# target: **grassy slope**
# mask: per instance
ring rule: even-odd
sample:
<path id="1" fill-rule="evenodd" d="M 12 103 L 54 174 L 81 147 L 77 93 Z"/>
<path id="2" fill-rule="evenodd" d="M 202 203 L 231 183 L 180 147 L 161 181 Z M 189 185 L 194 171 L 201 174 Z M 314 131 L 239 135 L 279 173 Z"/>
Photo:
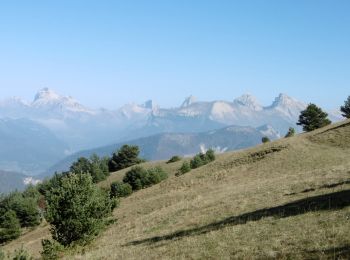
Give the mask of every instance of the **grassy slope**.
<path id="1" fill-rule="evenodd" d="M 109 259 L 204 258 L 331 258 L 340 256 L 346 259 L 350 256 L 350 120 L 309 133 L 263 145 L 247 150 L 219 155 L 216 161 L 179 177 L 173 176 L 182 163 L 166 164 L 162 162 L 145 163 L 146 168 L 157 163 L 161 165 L 172 174 L 169 179 L 160 184 L 138 192 L 122 200 L 119 208 L 115 210 L 114 214 L 118 221 L 86 248 L 84 254 L 77 252 L 67 255 L 68 260 L 73 257 L 87 259 Z M 11 251 L 23 244 L 34 255 L 38 256 L 42 236 L 47 233 L 47 227 L 42 227 L 5 246 L 4 249 Z M 122 179 L 125 170 L 113 174 L 103 185 L 108 185 L 112 181 Z"/>

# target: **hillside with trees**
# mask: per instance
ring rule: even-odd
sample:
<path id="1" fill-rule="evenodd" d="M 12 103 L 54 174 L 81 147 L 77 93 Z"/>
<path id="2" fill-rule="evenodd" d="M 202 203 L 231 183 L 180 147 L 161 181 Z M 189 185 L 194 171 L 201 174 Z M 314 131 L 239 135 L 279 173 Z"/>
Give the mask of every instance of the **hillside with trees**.
<path id="1" fill-rule="evenodd" d="M 98 188 L 94 188 L 91 175 L 82 173 L 65 175 L 63 179 L 57 177 L 51 180 L 58 186 L 64 185 L 64 190 L 51 187 L 52 193 L 48 205 L 60 205 L 59 200 L 69 195 L 74 200 L 74 194 L 84 194 L 86 190 L 73 185 L 88 187 L 89 194 L 97 194 L 84 200 L 76 196 L 77 202 L 70 205 L 90 205 L 102 205 L 100 218 L 106 225 L 96 235 L 94 225 L 90 225 L 93 230 L 85 229 L 83 224 L 80 230 L 85 230 L 93 239 L 81 240 L 78 236 L 72 244 L 74 248 L 64 246 L 65 242 L 58 239 L 60 232 L 47 236 L 48 224 L 40 226 L 2 247 L 4 252 L 13 252 L 22 244 L 27 252 L 36 257 L 47 254 L 68 258 L 78 257 L 86 259 L 107 258 L 126 258 L 132 255 L 138 258 L 171 258 L 175 257 L 192 258 L 230 257 L 243 258 L 312 258 L 333 257 L 346 258 L 348 251 L 344 249 L 344 244 L 350 243 L 348 232 L 350 228 L 349 223 L 344 216 L 350 214 L 349 191 L 350 187 L 348 155 L 350 151 L 350 120 L 341 123 L 330 125 L 302 134 L 262 144 L 250 149 L 211 156 L 211 152 L 200 154 L 192 158 L 182 158 L 171 163 L 163 162 L 147 162 L 111 173 L 107 178 L 97 184 Z M 96 212 L 92 206 L 91 211 L 81 211 L 77 207 L 77 212 L 93 223 Z M 5 223 L 11 223 L 15 231 L 19 222 L 13 221 L 14 212 L 8 211 Z M 60 219 L 48 218 L 52 227 L 60 227 Z M 188 168 L 186 174 L 179 174 L 182 168 Z M 112 201 L 116 201 L 118 206 L 114 208 Z M 61 212 L 70 212 L 68 207 Z M 72 223 L 80 223 L 71 218 Z M 110 197 L 104 195 L 107 190 Z M 286 240 L 279 239 L 283 235 Z"/>

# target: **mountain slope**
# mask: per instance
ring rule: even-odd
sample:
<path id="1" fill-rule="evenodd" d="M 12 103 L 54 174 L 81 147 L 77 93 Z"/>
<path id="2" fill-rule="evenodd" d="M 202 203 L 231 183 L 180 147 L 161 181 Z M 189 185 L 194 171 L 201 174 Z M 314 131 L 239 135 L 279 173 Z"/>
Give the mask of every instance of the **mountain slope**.
<path id="1" fill-rule="evenodd" d="M 16 190 L 20 190 L 24 189 L 25 185 L 24 181 L 27 176 L 24 175 L 20 173 L 12 172 L 8 172 L 0 170 L 0 194 L 2 194 L 10 192 Z"/>
<path id="2" fill-rule="evenodd" d="M 139 155 L 147 160 L 163 160 L 168 159 L 174 155 L 187 156 L 192 155 L 210 148 L 220 152 L 236 150 L 254 146 L 260 143 L 263 136 L 266 135 L 273 139 L 279 138 L 278 134 L 269 126 L 264 126 L 258 129 L 259 130 L 249 127 L 231 126 L 212 131 L 199 133 L 168 133 L 160 134 L 116 144 L 80 152 L 69 156 L 56 164 L 47 171 L 44 176 L 51 175 L 55 172 L 67 171 L 72 163 L 80 157 L 89 157 L 94 153 L 100 156 L 109 156 L 123 145 L 126 144 L 139 146 L 141 153 Z"/>
<path id="3" fill-rule="evenodd" d="M 58 160 L 64 158 L 66 155 L 66 151 L 69 149 L 67 145 L 56 137 L 52 132 L 40 124 L 28 119 L 18 119 L 0 118 L 0 169 L 4 170 L 22 172 L 22 173 L 35 174 L 41 173 L 45 169 L 46 169 Z"/>
<path id="4" fill-rule="evenodd" d="M 175 258 L 208 259 L 227 259 L 231 258 L 244 259 L 348 259 L 350 251 L 350 220 L 350 163 L 348 159 L 350 152 L 350 120 L 312 132 L 262 145 L 242 151 L 225 153 L 217 156 L 217 160 L 209 164 L 179 177 L 173 176 L 182 162 L 167 164 L 163 162 L 152 162 L 144 164 L 145 167 L 160 165 L 170 173 L 170 178 L 160 184 L 137 192 L 122 200 L 119 208 L 115 209 L 114 216 L 119 220 L 102 234 L 87 248 L 66 253 L 65 259 L 171 259 Z M 40 239 L 47 236 L 47 226 L 36 229 L 4 247 L 4 251 L 12 251 L 22 245 L 37 257 L 40 250 Z M 121 180 L 127 170 L 122 170 L 111 175 L 101 186 L 108 186 L 112 181 Z"/>

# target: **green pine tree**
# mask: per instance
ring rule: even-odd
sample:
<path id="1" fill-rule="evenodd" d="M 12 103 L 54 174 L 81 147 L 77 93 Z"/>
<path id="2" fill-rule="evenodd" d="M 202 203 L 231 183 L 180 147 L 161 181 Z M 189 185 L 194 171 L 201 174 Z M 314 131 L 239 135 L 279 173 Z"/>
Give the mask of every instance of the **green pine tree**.
<path id="1" fill-rule="evenodd" d="M 342 117 L 343 116 L 347 118 L 350 118 L 350 97 L 349 95 L 347 99 L 344 103 L 344 106 L 341 106 L 340 109 L 342 113 Z"/>
<path id="2" fill-rule="evenodd" d="M 51 224 L 51 232 L 54 239 L 65 246 L 69 245 L 75 241 L 82 242 L 88 241 L 102 229 L 105 223 L 104 219 L 109 215 L 114 205 L 112 200 L 110 199 L 109 194 L 99 188 L 93 184 L 92 177 L 88 174 L 75 174 L 71 173 L 59 179 L 57 185 L 46 192 L 47 207 L 46 216 L 47 221 Z"/>
<path id="3" fill-rule="evenodd" d="M 299 125 L 303 126 L 303 130 L 308 132 L 325 126 L 331 124 L 331 121 L 327 118 L 328 114 L 326 113 L 320 108 L 314 104 L 309 104 L 305 110 L 301 111 L 297 125 Z"/>
<path id="4" fill-rule="evenodd" d="M 20 226 L 20 222 L 16 215 L 15 211 L 11 210 L 7 210 L 0 218 L 0 243 L 15 239 L 19 237 L 21 232 Z"/>

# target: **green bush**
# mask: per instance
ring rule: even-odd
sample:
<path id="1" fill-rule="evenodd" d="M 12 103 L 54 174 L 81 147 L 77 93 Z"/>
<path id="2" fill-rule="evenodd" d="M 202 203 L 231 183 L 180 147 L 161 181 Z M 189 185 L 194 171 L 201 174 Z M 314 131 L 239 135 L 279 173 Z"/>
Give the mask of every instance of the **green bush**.
<path id="1" fill-rule="evenodd" d="M 62 253 L 64 249 L 64 247 L 56 241 L 47 239 L 43 239 L 42 241 L 42 245 L 43 251 L 39 252 L 41 253 L 42 259 L 47 260 L 54 260 L 59 259 L 60 253 Z"/>
<path id="2" fill-rule="evenodd" d="M 262 136 L 262 143 L 266 143 L 270 142 L 270 139 L 268 137 L 264 136 L 263 138 Z"/>
<path id="3" fill-rule="evenodd" d="M 205 155 L 206 155 L 206 160 L 207 162 L 211 162 L 215 160 L 216 159 L 214 150 L 213 149 L 209 149 L 209 151 L 208 149 Z"/>
<path id="4" fill-rule="evenodd" d="M 35 226 L 40 224 L 40 213 L 38 207 L 38 198 L 34 197 L 34 198 L 19 192 L 13 192 L 4 198 L 0 203 L 0 208 L 6 211 L 9 210 L 13 210 L 16 214 L 16 215 L 19 220 L 22 227 L 30 227 Z"/>
<path id="5" fill-rule="evenodd" d="M 5 258 L 5 254 L 1 249 L 0 247 L 0 260 L 4 260 Z"/>
<path id="6" fill-rule="evenodd" d="M 189 163 L 186 161 L 184 161 L 181 167 L 177 173 L 176 172 L 176 176 L 182 175 L 190 171 L 191 171 L 191 167 Z"/>
<path id="7" fill-rule="evenodd" d="M 156 167 L 154 168 L 148 169 L 144 175 L 143 175 L 141 180 L 142 186 L 142 188 L 144 188 L 160 183 L 160 182 L 168 177 L 167 173 L 160 167 Z"/>
<path id="8" fill-rule="evenodd" d="M 51 225 L 51 233 L 54 239 L 64 246 L 70 245 L 74 242 L 84 243 L 87 242 L 103 228 L 105 224 L 105 218 L 110 214 L 112 209 L 115 205 L 110 198 L 109 194 L 93 184 L 91 176 L 86 174 L 72 174 L 72 173 L 59 178 L 57 184 L 49 189 L 46 193 L 47 208 L 46 213 L 46 219 Z"/>
<path id="9" fill-rule="evenodd" d="M 138 190 L 147 187 L 151 186 L 160 182 L 168 177 L 167 173 L 160 167 L 157 167 L 146 170 L 142 167 L 136 166 L 127 172 L 123 179 L 123 183 L 128 183 L 132 188 L 134 190 Z"/>
<path id="10" fill-rule="evenodd" d="M 195 169 L 206 164 L 215 160 L 215 154 L 214 150 L 210 149 L 204 154 L 205 153 L 200 153 L 194 156 L 192 160 L 190 162 L 190 167 L 193 169 Z"/>
<path id="11" fill-rule="evenodd" d="M 305 110 L 301 111 L 297 125 L 299 125 L 303 126 L 303 130 L 308 132 L 325 126 L 331 124 L 331 121 L 327 118 L 328 114 L 322 111 L 323 110 L 314 104 L 309 104 Z"/>
<path id="12" fill-rule="evenodd" d="M 12 210 L 7 210 L 5 213 L 0 216 L 0 243 L 3 243 L 17 238 L 21 235 L 20 223 L 17 217 L 15 212 Z"/>
<path id="13" fill-rule="evenodd" d="M 295 135 L 295 129 L 292 127 L 290 127 L 286 135 L 285 134 L 285 138 L 292 137 Z"/>
<path id="14" fill-rule="evenodd" d="M 173 163 L 181 160 L 182 158 L 179 156 L 176 155 L 172 157 L 167 161 L 168 165 L 169 163 Z"/>
<path id="15" fill-rule="evenodd" d="M 135 146 L 123 145 L 117 152 L 113 154 L 111 159 L 109 160 L 108 165 L 109 171 L 112 172 L 120 170 L 140 163 L 144 162 L 144 160 L 138 157 L 140 152 L 138 146 Z"/>
<path id="16" fill-rule="evenodd" d="M 190 162 L 190 167 L 193 169 L 197 168 L 205 164 L 205 163 L 202 158 L 203 158 L 203 154 L 201 153 L 196 155 L 195 155 L 191 161 Z"/>
<path id="17" fill-rule="evenodd" d="M 127 183 L 117 182 L 113 182 L 111 185 L 110 192 L 110 196 L 113 198 L 126 197 L 132 194 L 132 187 L 131 185 Z"/>
<path id="18" fill-rule="evenodd" d="M 146 173 L 146 170 L 143 168 L 139 166 L 138 166 L 131 168 L 125 175 L 122 182 L 127 183 L 132 187 L 132 190 L 138 190 L 142 189 L 142 181 L 141 181 L 143 177 Z"/>

